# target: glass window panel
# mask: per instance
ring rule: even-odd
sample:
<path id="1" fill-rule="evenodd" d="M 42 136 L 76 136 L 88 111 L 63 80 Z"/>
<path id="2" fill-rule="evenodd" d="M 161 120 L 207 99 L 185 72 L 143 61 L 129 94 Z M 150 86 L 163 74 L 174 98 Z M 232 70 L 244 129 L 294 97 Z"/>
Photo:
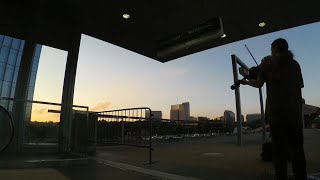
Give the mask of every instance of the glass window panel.
<path id="1" fill-rule="evenodd" d="M 12 48 L 19 50 L 20 46 L 20 44 L 21 40 L 14 38 L 13 37 Z"/>
<path id="2" fill-rule="evenodd" d="M 4 39 L 3 45 L 7 46 L 11 46 L 12 38 L 13 37 L 5 36 Z"/>
<path id="3" fill-rule="evenodd" d="M 35 56 L 39 58 L 41 53 L 42 46 L 38 44 L 37 43 L 35 54 Z"/>
<path id="4" fill-rule="evenodd" d="M 19 73 L 19 68 L 16 68 L 15 71 L 15 73 Z"/>
<path id="5" fill-rule="evenodd" d="M 3 80 L 4 78 L 5 68 L 6 67 L 2 66 L 0 68 L 0 80 Z"/>
<path id="6" fill-rule="evenodd" d="M 10 53 L 14 53 L 18 54 L 19 51 L 16 49 L 10 48 Z"/>
<path id="7" fill-rule="evenodd" d="M 18 72 L 19 71 L 15 71 L 14 73 L 13 82 L 16 83 L 17 82 Z"/>
<path id="8" fill-rule="evenodd" d="M 28 94 L 27 99 L 29 100 L 33 100 L 33 93 L 33 89 L 29 89 L 32 90 L 32 91 L 28 91 Z"/>
<path id="9" fill-rule="evenodd" d="M 32 71 L 30 76 L 34 76 L 35 77 L 37 73 L 36 71 Z"/>
<path id="10" fill-rule="evenodd" d="M 16 65 L 18 68 L 20 66 L 22 55 L 20 54 L 18 54 Z"/>
<path id="11" fill-rule="evenodd" d="M 6 69 L 13 70 L 15 69 L 15 66 L 10 64 L 7 64 Z"/>
<path id="12" fill-rule="evenodd" d="M 8 82 L 4 81 L 3 84 L 3 86 L 11 86 L 11 82 Z"/>
<path id="13" fill-rule="evenodd" d="M 10 97 L 13 98 L 15 97 L 15 86 L 12 86 L 11 88 L 11 92 Z"/>
<path id="14" fill-rule="evenodd" d="M 32 86 L 36 85 L 35 84 L 36 78 L 35 76 L 31 76 L 30 79 L 29 85 Z"/>
<path id="15" fill-rule="evenodd" d="M 9 97 L 9 90 L 10 90 L 9 86 L 3 86 L 1 96 L 4 97 Z"/>
<path id="16" fill-rule="evenodd" d="M 0 45 L 2 45 L 2 40 L 3 42 L 4 36 L 3 35 L 0 35 Z"/>
<path id="17" fill-rule="evenodd" d="M 15 65 L 16 63 L 17 57 L 17 53 L 15 53 L 11 51 L 9 55 L 8 62 L 8 64 Z"/>
<path id="18" fill-rule="evenodd" d="M 14 71 L 12 70 L 7 69 L 5 75 L 4 80 L 7 81 L 12 82 L 14 73 Z"/>
<path id="19" fill-rule="evenodd" d="M 20 50 L 19 50 L 22 54 L 23 50 L 25 41 L 23 40 L 22 39 L 20 46 Z"/>
<path id="20" fill-rule="evenodd" d="M 0 53 L 0 62 L 7 62 L 8 58 L 7 60 L 9 52 L 8 50 L 10 50 L 6 47 L 2 47 Z"/>
<path id="21" fill-rule="evenodd" d="M 32 68 L 32 71 L 37 71 L 38 67 L 38 65 L 39 61 L 34 61 Z"/>

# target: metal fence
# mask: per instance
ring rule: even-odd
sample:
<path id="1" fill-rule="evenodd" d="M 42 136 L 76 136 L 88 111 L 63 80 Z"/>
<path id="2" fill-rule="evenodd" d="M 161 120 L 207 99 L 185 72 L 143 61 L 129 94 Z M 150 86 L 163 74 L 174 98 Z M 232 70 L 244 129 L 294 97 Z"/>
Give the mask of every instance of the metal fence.
<path id="1" fill-rule="evenodd" d="M 248 66 L 235 55 L 233 55 L 235 54 L 231 55 L 232 65 L 233 70 L 234 84 L 231 88 L 231 89 L 235 90 L 236 109 L 237 129 L 237 140 L 238 140 L 237 144 L 241 146 L 243 145 L 242 129 L 242 124 L 241 115 L 242 115 L 241 111 L 241 107 L 240 90 L 239 85 L 235 85 L 237 84 L 239 80 L 238 71 L 242 75 L 243 75 L 249 72 L 249 70 Z M 262 88 L 259 88 L 259 97 L 260 103 L 261 117 L 262 129 L 263 127 L 262 135 L 262 139 L 264 143 L 266 140 L 265 118 L 264 112 L 262 92 Z M 240 67 L 238 70 L 238 64 Z M 246 71 L 246 73 L 243 72 Z"/>
<path id="2" fill-rule="evenodd" d="M 23 124 L 23 128 L 20 128 L 21 134 L 23 131 L 23 135 L 17 138 L 23 138 L 19 141 L 23 144 L 24 151 L 25 150 L 32 148 L 32 152 L 42 148 L 40 146 L 52 146 L 58 147 L 58 136 L 59 128 L 62 124 L 59 122 L 47 122 L 41 119 L 37 119 L 36 118 L 37 122 L 32 121 L 31 116 L 31 109 L 32 105 L 36 104 L 41 105 L 42 109 L 40 110 L 48 110 L 40 113 L 60 113 L 60 109 L 61 105 L 60 103 L 56 103 L 40 101 L 26 100 L 12 98 L 4 97 L 0 97 L 1 102 L 8 102 L 23 103 L 23 106 L 26 107 L 30 106 L 30 112 L 27 114 L 25 114 L 24 123 L 20 122 L 21 120 L 17 121 L 15 118 L 16 113 L 20 113 L 13 110 L 9 110 L 15 124 L 19 123 Z M 83 106 L 73 105 L 73 108 L 79 109 L 83 109 L 82 113 L 84 121 L 88 122 L 88 114 L 89 106 Z M 74 121 L 77 121 L 76 113 L 80 111 L 74 111 L 73 117 Z M 48 106 L 46 108 L 42 106 Z"/>
<path id="3" fill-rule="evenodd" d="M 125 145 L 145 148 L 149 148 L 149 163 L 152 163 L 152 126 L 152 122 L 151 118 L 152 116 L 151 109 L 146 107 L 140 108 L 133 108 L 114 110 L 108 111 L 98 112 L 90 116 L 95 116 L 96 121 L 95 125 L 96 133 L 90 133 L 89 141 L 95 140 L 96 145 Z"/>

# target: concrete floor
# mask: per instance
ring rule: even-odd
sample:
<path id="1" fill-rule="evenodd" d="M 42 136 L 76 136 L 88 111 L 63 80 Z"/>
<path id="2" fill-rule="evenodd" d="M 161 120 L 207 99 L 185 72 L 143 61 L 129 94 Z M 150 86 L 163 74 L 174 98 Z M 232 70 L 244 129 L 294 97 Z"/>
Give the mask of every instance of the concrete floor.
<path id="1" fill-rule="evenodd" d="M 61 168 L 56 170 L 58 171 L 66 177 L 71 180 L 107 180 L 105 179 L 112 180 L 155 180 L 156 178 L 146 175 L 129 171 L 121 169 L 108 166 L 101 163 L 93 162 L 95 161 L 90 161 L 88 165 L 89 166 L 81 166 L 66 168 Z"/>
<path id="2" fill-rule="evenodd" d="M 157 162 L 149 166 L 143 165 L 148 159 L 148 151 L 145 149 L 124 146 L 99 148 L 97 155 L 98 157 L 118 162 L 125 163 L 141 167 L 189 177 L 204 179 L 235 179 L 239 180 L 243 179 L 247 180 L 254 179 L 272 179 L 273 169 L 271 163 L 262 162 L 260 159 L 261 147 L 261 134 L 250 134 L 244 136 L 244 146 L 240 147 L 236 146 L 236 136 L 231 136 L 219 137 L 211 139 L 194 141 L 188 141 L 177 143 L 155 145 L 153 155 L 153 160 Z M 305 139 L 305 150 L 307 161 L 307 171 L 311 174 L 320 172 L 320 131 L 310 129 L 304 131 Z M 291 173 L 291 168 L 288 168 L 288 172 Z"/>
<path id="3" fill-rule="evenodd" d="M 88 165 L 84 166 L 77 166 L 65 168 L 55 168 L 57 169 L 49 168 L 44 168 L 22 169 L 12 169 L 0 170 L 0 179 L 3 180 L 106 180 L 104 179 L 113 180 L 155 180 L 156 178 L 146 175 L 128 171 L 121 169 L 112 167 L 99 163 L 92 161 L 90 161 Z"/>
<path id="4" fill-rule="evenodd" d="M 147 149 L 133 147 L 121 146 L 104 147 L 98 148 L 96 159 L 100 159 L 132 165 L 132 167 L 142 168 L 148 171 L 170 173 L 172 175 L 180 175 L 180 178 L 172 178 L 175 179 L 196 178 L 200 179 L 249 180 L 254 180 L 258 179 L 267 180 L 272 179 L 273 169 L 271 163 L 265 163 L 260 160 L 261 146 L 261 134 L 250 134 L 244 136 L 244 146 L 240 147 L 236 146 L 236 136 L 227 136 L 219 137 L 203 140 L 198 140 L 184 141 L 176 143 L 154 145 L 153 160 L 157 162 L 150 165 L 144 165 L 148 160 L 148 153 Z M 20 180 L 65 180 L 69 179 L 80 180 L 101 180 L 105 179 L 126 180 L 150 180 L 159 178 L 134 171 L 129 171 L 124 168 L 112 166 L 95 161 L 89 160 L 85 165 L 81 163 L 76 166 L 67 166 L 51 168 L 17 169 L 0 169 L 0 179 Z M 305 141 L 305 150 L 307 161 L 307 169 L 309 174 L 320 173 L 320 130 L 309 129 L 304 131 Z M 1 164 L 7 159 L 8 161 L 9 156 L 4 156 L 0 158 Z"/>
<path id="5" fill-rule="evenodd" d="M 49 168 L 44 169 L 40 169 L 36 168 L 38 169 L 16 169 L 4 170 L 0 170 L 0 179 L 3 180 L 67 180 L 70 178 L 68 178 L 57 171 L 57 170 Z"/>

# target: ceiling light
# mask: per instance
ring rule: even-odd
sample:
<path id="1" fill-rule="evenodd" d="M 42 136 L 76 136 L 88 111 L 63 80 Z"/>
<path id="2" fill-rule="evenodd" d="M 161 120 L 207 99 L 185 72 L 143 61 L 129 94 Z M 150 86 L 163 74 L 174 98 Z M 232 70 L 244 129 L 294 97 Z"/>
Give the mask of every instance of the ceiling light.
<path id="1" fill-rule="evenodd" d="M 259 24 L 259 28 L 260 26 L 261 28 L 266 26 L 266 23 L 264 22 L 260 22 Z"/>
<path id="2" fill-rule="evenodd" d="M 227 37 L 226 36 L 226 34 L 224 34 L 220 37 L 223 38 Z"/>
<path id="3" fill-rule="evenodd" d="M 123 16 L 121 16 L 125 19 L 129 19 L 130 18 L 130 14 L 123 14 Z"/>

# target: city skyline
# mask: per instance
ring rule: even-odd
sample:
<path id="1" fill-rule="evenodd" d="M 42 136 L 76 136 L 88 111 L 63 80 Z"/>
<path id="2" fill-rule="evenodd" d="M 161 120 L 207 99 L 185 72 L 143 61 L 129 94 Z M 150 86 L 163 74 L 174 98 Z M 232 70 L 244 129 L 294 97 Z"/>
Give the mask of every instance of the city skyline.
<path id="1" fill-rule="evenodd" d="M 318 70 L 320 53 L 319 48 L 320 37 L 316 35 L 320 30 L 320 22 L 307 25 L 251 38 L 214 48 L 184 57 L 165 63 L 158 62 L 146 57 L 88 36 L 82 35 L 76 81 L 74 104 L 90 106 L 90 109 L 99 110 L 104 110 L 146 106 L 163 112 L 163 118 L 168 118 L 170 114 L 170 105 L 180 102 L 189 101 L 192 106 L 191 115 L 196 116 L 205 116 L 212 119 L 222 116 L 225 109 L 235 112 L 234 91 L 229 89 L 233 82 L 231 62 L 231 54 L 235 54 L 240 58 L 250 67 L 256 65 L 244 47 L 245 44 L 250 48 L 258 62 L 264 57 L 270 54 L 270 43 L 277 38 L 282 37 L 288 40 L 290 48 L 294 53 L 296 59 L 300 63 L 305 82 L 305 87 L 302 92 L 307 104 L 320 106 L 320 98 L 318 81 L 316 77 L 320 75 Z M 62 86 L 67 52 L 44 46 L 40 59 L 39 70 L 35 92 L 35 100 L 55 102 L 61 103 Z M 260 112 L 259 105 L 258 90 L 245 86 L 241 87 L 242 109 L 244 115 Z M 39 106 L 35 111 L 42 110 Z"/>

